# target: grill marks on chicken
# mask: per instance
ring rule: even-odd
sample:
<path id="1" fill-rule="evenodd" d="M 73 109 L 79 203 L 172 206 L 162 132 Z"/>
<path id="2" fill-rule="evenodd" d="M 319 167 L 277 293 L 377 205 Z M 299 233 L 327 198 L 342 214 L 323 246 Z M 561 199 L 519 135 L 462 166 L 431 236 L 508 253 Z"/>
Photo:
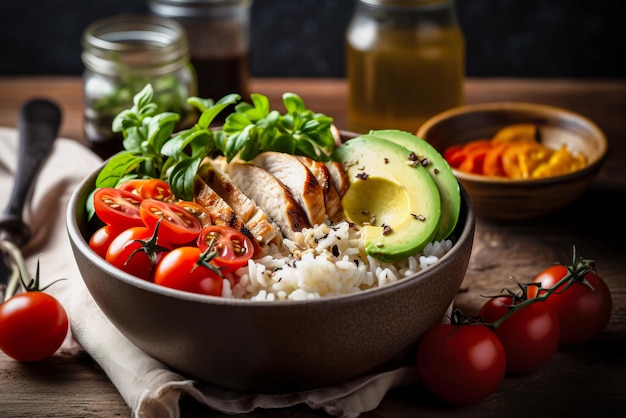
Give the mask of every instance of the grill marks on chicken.
<path id="1" fill-rule="evenodd" d="M 262 210 L 279 225 L 280 230 L 286 238 L 293 239 L 295 233 L 311 226 L 303 209 L 294 198 L 290 190 L 275 177 L 265 170 L 255 165 L 239 161 L 233 161 L 228 164 L 225 169 L 232 182 L 245 194 L 258 204 Z"/>
<path id="2" fill-rule="evenodd" d="M 325 209 L 326 214 L 330 220 L 334 222 L 342 219 L 343 215 L 343 209 L 340 196 L 332 182 L 331 174 L 324 162 L 317 161 L 305 156 L 296 156 L 310 171 L 314 175 L 322 190 Z"/>
<path id="3" fill-rule="evenodd" d="M 290 190 L 295 200 L 305 212 L 310 226 L 323 223 L 326 215 L 325 210 L 324 193 L 322 188 L 313 174 L 297 157 L 289 154 L 278 152 L 263 152 L 253 159 L 250 163 L 265 170 L 272 175 Z"/>
<path id="4" fill-rule="evenodd" d="M 237 216 L 244 223 L 246 228 L 250 231 L 253 239 L 257 241 L 260 245 L 265 245 L 277 239 L 281 238 L 278 228 L 273 225 L 264 212 L 259 206 L 230 181 L 225 173 L 208 159 L 206 159 L 201 166 L 198 175 L 208 187 L 212 189 Z"/>
<path id="5" fill-rule="evenodd" d="M 230 225 L 247 234 L 262 248 L 270 242 L 280 243 L 283 238 L 293 239 L 296 232 L 324 222 L 328 218 L 332 223 L 344 218 L 341 198 L 349 183 L 341 165 L 335 166 L 331 163 L 318 162 L 309 158 L 277 152 L 263 152 L 249 162 L 235 160 L 228 163 L 224 157 L 208 158 L 203 161 L 196 180 L 196 202 L 210 209 L 212 223 Z"/>

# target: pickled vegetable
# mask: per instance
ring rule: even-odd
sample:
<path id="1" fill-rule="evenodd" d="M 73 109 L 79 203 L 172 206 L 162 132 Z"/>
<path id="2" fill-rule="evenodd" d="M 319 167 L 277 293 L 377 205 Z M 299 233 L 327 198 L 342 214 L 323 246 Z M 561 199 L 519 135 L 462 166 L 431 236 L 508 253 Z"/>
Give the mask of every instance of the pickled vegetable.
<path id="1" fill-rule="evenodd" d="M 541 137 L 539 126 L 532 124 L 516 124 L 502 128 L 491 139 L 478 139 L 465 144 L 458 144 L 448 147 L 443 154 L 451 167 L 464 172 L 494 177 L 505 177 L 515 179 L 535 179 L 566 174 L 584 168 L 588 162 L 584 155 L 573 153 L 564 145 L 557 149 L 550 148 L 540 142 Z"/>

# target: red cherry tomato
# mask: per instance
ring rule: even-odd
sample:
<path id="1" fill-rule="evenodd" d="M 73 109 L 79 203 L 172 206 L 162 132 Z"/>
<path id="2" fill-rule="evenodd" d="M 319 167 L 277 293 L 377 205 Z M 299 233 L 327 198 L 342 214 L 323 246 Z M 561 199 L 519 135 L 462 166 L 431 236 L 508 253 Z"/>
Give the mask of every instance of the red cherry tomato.
<path id="1" fill-rule="evenodd" d="M 104 225 L 95 232 L 90 239 L 89 245 L 102 259 L 106 258 L 106 253 L 110 244 L 113 240 L 121 231 L 109 225 Z"/>
<path id="2" fill-rule="evenodd" d="M 507 295 L 504 295 L 491 298 L 485 303 L 484 303 L 479 312 L 479 315 L 484 323 L 492 323 L 496 321 L 509 311 L 510 307 L 515 304 L 515 303 L 512 297 Z"/>
<path id="3" fill-rule="evenodd" d="M 558 348 L 560 329 L 558 318 L 552 308 L 544 302 L 535 302 L 522 307 L 516 307 L 516 311 L 499 324 L 495 332 L 501 341 L 506 353 L 506 368 L 508 372 L 517 374 L 530 372 L 549 360 Z M 499 298 L 489 300 L 486 304 L 495 304 Z M 489 316 L 485 311 L 478 314 L 484 318 Z"/>
<path id="4" fill-rule="evenodd" d="M 568 287 L 562 285 L 547 297 L 545 302 L 553 308 L 559 320 L 561 328 L 561 334 L 560 343 L 565 344 L 579 344 L 587 342 L 601 334 L 609 322 L 612 312 L 612 299 L 610 291 L 603 279 L 593 272 L 589 272 L 584 276 L 584 280 L 575 281 Z M 543 289 L 554 287 L 567 273 L 567 268 L 562 265 L 556 265 L 548 268 L 535 277 L 534 282 L 540 283 Z M 537 294 L 537 288 L 531 285 L 528 290 L 528 298 L 534 298 Z"/>
<path id="5" fill-rule="evenodd" d="M 29 291 L 13 296 L 0 305 L 0 349 L 10 357 L 21 362 L 32 362 L 39 361 L 51 356 L 59 349 L 67 334 L 69 323 L 68 316 L 65 310 L 58 300 L 49 294 L 41 291 Z"/>
<path id="6" fill-rule="evenodd" d="M 145 280 L 151 280 L 154 268 L 169 248 L 161 245 L 158 246 L 152 242 L 154 231 L 146 227 L 133 227 L 123 231 L 113 239 L 109 246 L 105 257 L 106 261 L 118 268 L 128 273 Z"/>
<path id="7" fill-rule="evenodd" d="M 418 344 L 416 359 L 416 363 L 419 375 L 426 388 L 434 395 L 445 402 L 456 405 L 468 405 L 475 404 L 487 398 L 497 389 L 504 377 L 506 367 L 505 352 L 502 344 L 494 332 L 486 326 L 476 324 L 470 325 L 438 324 L 425 333 L 421 338 Z"/>
<path id="8" fill-rule="evenodd" d="M 198 219 L 180 206 L 175 204 L 151 199 L 144 199 L 140 205 L 140 216 L 146 226 L 153 231 L 160 219 L 161 221 L 158 233 L 160 239 L 175 245 L 188 243 L 196 239 L 202 227 Z"/>
<path id="9" fill-rule="evenodd" d="M 215 270 L 200 264 L 199 261 L 202 256 L 202 251 L 196 247 L 179 247 L 174 249 L 163 257 L 157 266 L 154 275 L 154 282 L 160 285 L 184 291 L 206 295 L 221 296 L 223 284 L 223 278 Z"/>
<path id="10" fill-rule="evenodd" d="M 157 200 L 164 200 L 173 194 L 169 185 L 167 182 L 161 179 L 133 179 L 118 185 L 118 189 L 129 191 L 145 199 L 149 198 Z"/>
<path id="11" fill-rule="evenodd" d="M 128 191 L 112 188 L 100 188 L 95 191 L 94 196 L 94 210 L 99 219 L 106 224 L 110 225 L 119 230 L 121 230 L 136 226 L 144 226 L 139 210 L 139 206 L 142 198 Z"/>
<path id="12" fill-rule="evenodd" d="M 206 208 L 198 204 L 198 203 L 181 200 L 175 203 L 182 208 L 196 217 L 202 226 L 210 225 L 212 221 L 210 213 Z"/>
<path id="13" fill-rule="evenodd" d="M 223 268 L 223 272 L 232 272 L 241 267 L 246 265 L 248 261 L 254 254 L 254 246 L 251 240 L 244 234 L 240 231 L 230 227 L 222 225 L 213 225 L 203 228 L 198 237 L 197 244 L 202 253 L 210 247 L 218 254 L 210 261 L 218 266 Z"/>

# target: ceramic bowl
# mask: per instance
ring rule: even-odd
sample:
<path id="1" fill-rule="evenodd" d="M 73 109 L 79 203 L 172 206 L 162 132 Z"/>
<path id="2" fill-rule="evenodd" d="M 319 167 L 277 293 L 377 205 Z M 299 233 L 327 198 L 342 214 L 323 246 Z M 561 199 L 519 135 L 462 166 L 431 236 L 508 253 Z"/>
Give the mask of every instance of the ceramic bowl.
<path id="1" fill-rule="evenodd" d="M 94 187 L 99 168 L 78 186 L 69 202 L 66 219 L 69 236 L 76 260 L 86 286 L 97 304 L 114 325 L 135 345 L 174 370 L 194 378 L 233 390 L 271 393 L 290 392 L 333 385 L 368 373 L 395 366 L 407 359 L 412 360 L 416 341 L 424 331 L 441 320 L 457 294 L 467 269 L 473 244 L 475 219 L 467 192 L 462 188 L 462 210 L 454 235 L 456 244 L 437 263 L 413 276 L 380 288 L 349 295 L 323 298 L 317 300 L 266 302 L 214 297 L 188 293 L 160 286 L 125 273 L 109 264 L 89 248 L 87 240 L 94 228 L 88 223 L 85 202 Z"/>
<path id="2" fill-rule="evenodd" d="M 566 109 L 535 103 L 513 102 L 495 102 L 466 105 L 443 112 L 431 118 L 419 128 L 417 135 L 430 143 L 441 152 L 453 144 L 465 143 L 476 139 L 491 138 L 500 128 L 519 123 L 534 123 L 540 127 L 543 144 L 555 149 L 564 144 L 572 151 L 584 154 L 588 163 L 584 168 L 568 174 L 538 179 L 512 179 L 471 174 L 456 169 L 452 169 L 460 182 L 468 191 L 477 217 L 500 221 L 520 221 L 539 218 L 562 210 L 582 196 L 593 182 L 603 164 L 607 151 L 607 140 L 601 129 L 586 117 Z"/>

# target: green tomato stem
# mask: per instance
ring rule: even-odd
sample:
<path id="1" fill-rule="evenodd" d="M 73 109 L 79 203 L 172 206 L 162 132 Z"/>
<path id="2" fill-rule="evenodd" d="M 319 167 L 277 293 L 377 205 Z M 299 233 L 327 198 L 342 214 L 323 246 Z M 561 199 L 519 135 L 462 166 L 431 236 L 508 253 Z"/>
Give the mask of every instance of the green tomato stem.
<path id="1" fill-rule="evenodd" d="M 8 256 L 9 261 L 11 265 L 12 270 L 3 299 L 4 302 L 17 293 L 18 289 L 24 278 L 28 276 L 24 258 L 20 248 L 8 240 L 0 240 L 0 248 L 4 254 Z"/>

